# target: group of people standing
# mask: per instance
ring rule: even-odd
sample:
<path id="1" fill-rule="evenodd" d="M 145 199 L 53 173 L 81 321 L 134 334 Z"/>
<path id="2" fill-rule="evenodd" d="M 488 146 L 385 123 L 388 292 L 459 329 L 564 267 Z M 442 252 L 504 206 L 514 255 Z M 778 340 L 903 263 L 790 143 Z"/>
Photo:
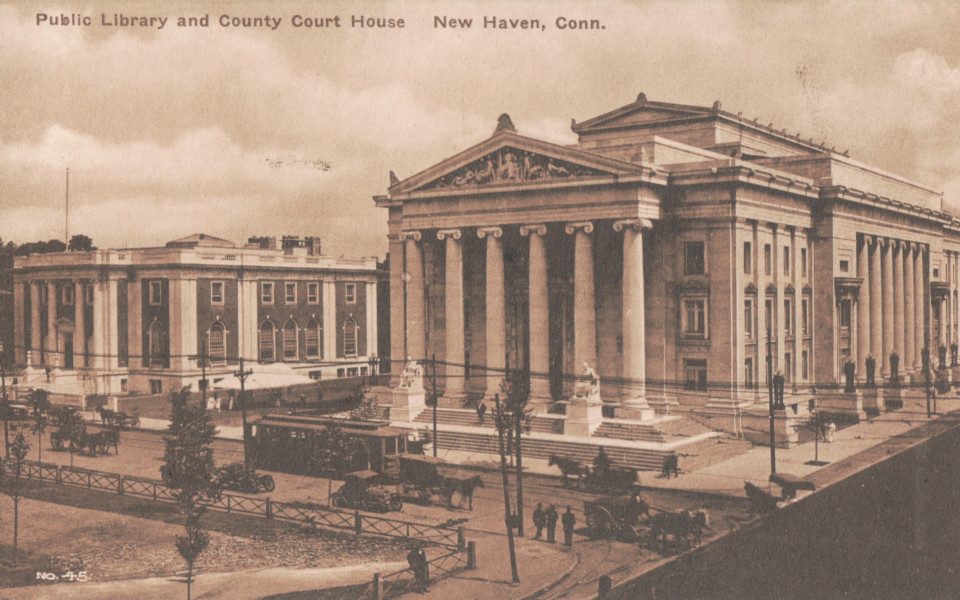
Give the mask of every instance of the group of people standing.
<path id="1" fill-rule="evenodd" d="M 568 505 L 564 514 L 560 517 L 554 505 L 550 503 L 546 510 L 543 509 L 542 503 L 538 503 L 533 514 L 533 523 L 536 530 L 534 539 L 541 539 L 544 527 L 547 531 L 547 543 L 555 543 L 556 526 L 559 519 L 562 523 L 564 534 L 564 544 L 567 546 L 572 546 L 573 537 L 576 521 L 575 515 L 572 512 L 572 508 Z"/>

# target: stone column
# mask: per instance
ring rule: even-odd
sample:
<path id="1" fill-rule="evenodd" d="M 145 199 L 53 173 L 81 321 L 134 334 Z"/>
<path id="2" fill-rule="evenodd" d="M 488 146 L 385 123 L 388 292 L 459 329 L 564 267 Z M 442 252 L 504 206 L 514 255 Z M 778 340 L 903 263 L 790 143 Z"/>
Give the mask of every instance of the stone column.
<path id="1" fill-rule="evenodd" d="M 444 360 L 446 364 L 444 370 L 445 388 L 444 397 L 455 400 L 461 399 L 464 395 L 465 382 L 464 369 L 464 320 L 463 289 L 461 229 L 447 229 L 436 232 L 438 239 L 445 242 L 445 353 Z"/>
<path id="2" fill-rule="evenodd" d="M 106 362 L 109 369 L 114 370 L 119 368 L 118 310 L 118 287 L 119 283 L 117 279 L 108 279 L 105 283 L 106 300 L 104 306 L 104 318 L 106 329 L 107 353 Z M 193 322 L 194 340 L 196 337 L 196 280 L 193 280 Z"/>
<path id="3" fill-rule="evenodd" d="M 14 331 L 13 348 L 7 347 L 0 355 L 10 362 L 6 364 L 24 365 L 26 361 L 26 355 L 25 332 L 27 326 L 24 321 L 25 305 L 25 287 L 22 281 L 18 281 L 13 284 L 13 312 L 12 319 L 14 327 Z"/>
<path id="4" fill-rule="evenodd" d="M 32 367 L 41 364 L 41 350 L 43 347 L 43 343 L 41 331 L 41 317 L 40 313 L 41 299 L 40 282 L 30 281 L 31 307 L 31 322 L 30 326 L 31 334 L 31 359 L 30 363 Z"/>
<path id="5" fill-rule="evenodd" d="M 404 277 L 406 288 L 407 305 L 406 310 L 406 334 L 407 340 L 406 357 L 394 357 L 394 360 L 401 359 L 422 360 L 426 359 L 425 323 L 424 280 L 421 242 L 422 237 L 420 231 L 406 231 L 401 233 L 401 238 L 405 240 L 405 266 Z"/>
<path id="6" fill-rule="evenodd" d="M 529 270 L 528 301 L 529 315 L 528 319 L 530 367 L 530 397 L 529 404 L 537 408 L 545 408 L 551 400 L 549 374 L 549 318 L 547 261 L 544 238 L 548 230 L 544 224 L 521 225 L 520 232 L 522 236 L 529 236 L 529 255 L 528 266 Z"/>
<path id="7" fill-rule="evenodd" d="M 914 258 L 916 250 L 916 244 L 906 243 L 904 250 L 904 290 L 905 302 L 903 327 L 905 332 L 904 350 L 901 356 L 900 370 L 904 373 L 910 372 L 915 368 L 914 363 L 919 351 L 916 347 L 915 316 L 915 306 L 917 301 L 914 272 Z"/>
<path id="8" fill-rule="evenodd" d="M 91 367 L 98 369 L 103 369 L 105 364 L 106 343 L 103 322 L 103 305 L 104 301 L 103 282 L 96 279 L 93 283 L 93 295 L 92 316 L 91 323 L 93 348 L 90 363 Z"/>
<path id="9" fill-rule="evenodd" d="M 889 357 L 893 350 L 894 338 L 894 321 L 890 316 L 894 314 L 893 282 L 893 258 L 894 242 L 888 238 L 883 241 L 882 268 L 882 278 L 883 282 L 882 293 L 882 300 L 883 314 L 888 316 L 883 321 L 883 345 L 884 367 L 883 372 L 885 376 L 890 376 Z"/>
<path id="10" fill-rule="evenodd" d="M 861 374 L 862 378 L 866 379 L 866 359 L 870 353 L 870 300 L 869 253 L 868 239 L 864 235 L 859 246 L 857 274 L 863 281 L 860 287 L 857 306 L 857 323 L 858 339 L 857 372 Z"/>
<path id="11" fill-rule="evenodd" d="M 379 356 L 378 339 L 379 335 L 378 330 L 378 303 L 377 284 L 374 282 L 367 282 L 366 287 L 366 297 L 365 301 L 366 317 L 367 339 L 367 350 L 366 354 L 368 357 Z M 373 371 L 376 367 L 371 367 L 371 375 L 374 375 Z"/>
<path id="12" fill-rule="evenodd" d="M 905 299 L 903 257 L 906 249 L 903 243 L 899 241 L 893 241 L 890 251 L 893 256 L 893 286 L 894 316 L 892 325 L 894 330 L 893 347 L 899 356 L 903 356 L 905 352 L 905 330 L 904 324 Z"/>
<path id="13" fill-rule="evenodd" d="M 624 399 L 620 416 L 631 419 L 641 419 L 653 417 L 653 413 L 645 399 L 645 301 L 644 288 L 645 282 L 643 258 L 643 230 L 652 228 L 652 223 L 648 220 L 635 220 L 616 221 L 613 225 L 615 231 L 623 231 L 622 319 L 623 352 L 622 356 L 623 372 L 622 376 L 626 381 L 627 394 Z"/>
<path id="14" fill-rule="evenodd" d="M 870 257 L 870 330 L 871 334 L 870 351 L 877 362 L 876 376 L 878 380 L 888 369 L 887 359 L 884 355 L 882 339 L 882 301 L 881 252 L 880 239 L 872 236 L 869 241 Z"/>
<path id="15" fill-rule="evenodd" d="M 74 363 L 76 368 L 82 368 L 86 366 L 86 351 L 84 289 L 84 282 L 80 280 L 75 282 L 74 302 L 75 318 L 74 351 Z"/>
<path id="16" fill-rule="evenodd" d="M 57 293 L 57 286 L 55 281 L 49 281 L 46 285 L 48 286 L 47 321 L 47 334 L 45 342 L 45 364 L 52 367 L 62 366 L 63 362 L 61 356 L 58 352 L 57 342 L 56 319 Z"/>
<path id="17" fill-rule="evenodd" d="M 139 277 L 129 276 L 127 285 L 128 321 L 127 333 L 128 337 L 128 348 L 129 356 L 128 363 L 131 368 L 145 366 L 144 355 L 142 312 L 142 282 Z M 250 355 L 243 355 L 249 358 Z"/>
<path id="18" fill-rule="evenodd" d="M 502 238 L 503 230 L 499 227 L 484 227 L 477 230 L 478 237 L 486 240 L 485 326 L 486 340 L 486 397 L 491 398 L 500 391 L 500 385 L 505 376 L 505 327 L 505 289 Z"/>
<path id="19" fill-rule="evenodd" d="M 925 340 L 926 336 L 924 330 L 925 326 L 924 309 L 927 296 L 924 284 L 924 247 L 918 243 L 915 247 L 914 262 L 914 271 L 915 307 L 914 318 L 915 340 L 914 369 L 918 370 L 922 367 L 921 356 L 922 350 L 926 345 Z M 930 348 L 931 359 L 936 353 Z"/>
<path id="20" fill-rule="evenodd" d="M 335 280 L 325 280 L 321 282 L 322 296 L 322 320 L 323 342 L 322 354 L 325 361 L 336 361 L 338 357 L 337 336 L 336 284 Z M 276 356 L 279 358 L 282 348 L 278 347 Z M 278 321 L 276 327 L 282 327 L 282 322 Z"/>
<path id="21" fill-rule="evenodd" d="M 566 224 L 565 230 L 568 235 L 575 235 L 574 298 L 574 358 L 575 370 L 579 375 L 584 363 L 596 369 L 596 324 L 593 255 L 591 234 L 594 228 L 593 222 L 587 221 Z"/>

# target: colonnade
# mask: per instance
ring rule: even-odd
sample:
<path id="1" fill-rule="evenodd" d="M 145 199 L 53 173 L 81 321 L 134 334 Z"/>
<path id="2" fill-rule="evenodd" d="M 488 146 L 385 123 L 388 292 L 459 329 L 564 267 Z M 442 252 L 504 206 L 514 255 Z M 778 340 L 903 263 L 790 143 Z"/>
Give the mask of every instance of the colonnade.
<path id="1" fill-rule="evenodd" d="M 446 397 L 459 398 L 464 395 L 464 319 L 463 236 L 474 233 L 485 242 L 486 356 L 482 359 L 488 369 L 484 394 L 491 396 L 499 391 L 506 364 L 505 275 L 502 243 L 504 226 L 485 226 L 474 228 L 436 230 L 437 239 L 444 242 L 445 268 L 445 327 Z M 612 222 L 614 231 L 623 233 L 623 377 L 641 385 L 631 385 L 631 395 L 623 404 L 625 409 L 644 406 L 642 383 L 645 378 L 643 232 L 653 226 L 648 219 L 627 219 Z M 549 341 L 548 258 L 545 244 L 548 228 L 546 222 L 519 225 L 519 234 L 528 241 L 528 335 L 531 403 L 550 401 L 549 378 Z M 563 231 L 574 238 L 574 363 L 579 373 L 584 364 L 597 368 L 596 305 L 594 281 L 593 233 L 598 225 L 592 221 L 562 222 Z M 426 357 L 426 319 L 423 240 L 426 231 L 407 230 L 400 233 L 405 245 L 406 315 L 407 355 L 415 359 Z"/>
<path id="2" fill-rule="evenodd" d="M 921 352 L 926 345 L 925 322 L 925 308 L 929 293 L 925 284 L 926 259 L 929 251 L 926 245 L 879 236 L 861 235 L 858 244 L 858 275 L 863 281 L 859 290 L 857 309 L 857 348 L 856 359 L 858 378 L 865 378 L 867 357 L 872 355 L 876 362 L 877 376 L 890 377 L 890 356 L 895 350 L 899 356 L 901 373 L 917 371 L 921 368 Z"/>
<path id="3" fill-rule="evenodd" d="M 117 333 L 104 326 L 110 320 L 103 312 L 108 309 L 105 298 L 112 282 L 97 279 L 59 280 L 28 280 L 23 285 L 23 291 L 18 290 L 17 314 L 23 314 L 24 296 L 29 295 L 30 312 L 29 317 L 23 327 L 22 338 L 18 327 L 18 343 L 24 345 L 30 356 L 30 364 L 54 367 L 63 367 L 66 359 L 62 335 L 70 330 L 57 325 L 57 306 L 63 306 L 63 318 L 72 322 L 73 346 L 72 351 L 73 367 L 78 368 L 87 367 L 102 368 L 107 366 L 106 338 Z M 92 305 L 92 323 L 87 323 L 84 307 L 88 304 L 87 287 L 92 290 L 90 301 Z M 72 306 L 64 303 L 64 289 L 68 285 L 72 290 Z M 91 331 L 92 347 L 87 347 L 87 330 Z M 30 345 L 25 344 L 25 331 L 29 331 Z M 43 302 L 44 292 L 47 302 Z"/>

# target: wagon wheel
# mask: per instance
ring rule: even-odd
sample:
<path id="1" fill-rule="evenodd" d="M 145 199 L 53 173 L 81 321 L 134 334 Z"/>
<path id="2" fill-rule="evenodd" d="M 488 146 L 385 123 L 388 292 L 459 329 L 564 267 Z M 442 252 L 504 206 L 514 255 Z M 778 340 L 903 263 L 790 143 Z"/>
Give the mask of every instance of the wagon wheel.
<path id="1" fill-rule="evenodd" d="M 401 511 L 403 506 L 403 501 L 399 494 L 391 494 L 389 501 L 389 505 L 391 510 L 396 511 Z"/>
<path id="2" fill-rule="evenodd" d="M 629 543 L 633 543 L 637 541 L 638 535 L 636 528 L 630 524 L 624 523 L 619 523 L 617 526 L 616 536 L 618 540 Z"/>
<path id="3" fill-rule="evenodd" d="M 275 488 L 275 482 L 271 475 L 262 475 L 259 479 L 259 485 L 267 492 L 272 492 Z"/>
<path id="4" fill-rule="evenodd" d="M 595 506 L 593 514 L 587 517 L 588 524 L 590 528 L 591 538 L 595 539 L 604 538 L 610 538 L 616 531 L 617 525 L 610 512 L 604 506 Z"/>

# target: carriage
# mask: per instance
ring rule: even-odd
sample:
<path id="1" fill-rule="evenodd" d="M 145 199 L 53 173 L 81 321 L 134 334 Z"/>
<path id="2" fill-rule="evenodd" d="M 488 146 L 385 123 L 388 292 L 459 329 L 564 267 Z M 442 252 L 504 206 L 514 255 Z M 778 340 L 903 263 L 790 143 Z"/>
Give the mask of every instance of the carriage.
<path id="1" fill-rule="evenodd" d="M 416 455 L 404 455 L 399 457 L 399 476 L 400 488 L 404 498 L 415 503 L 427 505 L 431 504 L 433 495 L 442 493 L 444 477 L 439 473 L 439 467 L 443 464 L 443 460 L 435 457 Z"/>
<path id="2" fill-rule="evenodd" d="M 140 426 L 140 420 L 138 415 L 117 411 L 98 406 L 96 410 L 99 414 L 103 425 L 117 427 L 122 429 L 137 428 Z"/>
<path id="3" fill-rule="evenodd" d="M 402 509 L 403 501 L 399 494 L 380 484 L 383 476 L 373 471 L 366 470 L 345 474 L 344 483 L 338 491 L 332 494 L 330 501 L 334 507 L 356 509 L 378 512 L 398 511 Z"/>
<path id="4" fill-rule="evenodd" d="M 621 496 L 606 497 L 584 502 L 584 513 L 589 533 L 590 539 L 614 539 L 625 542 L 632 543 L 638 540 L 642 529 L 640 522 L 641 514 L 649 519 L 649 505 L 637 494 Z"/>
<path id="5" fill-rule="evenodd" d="M 577 489 L 583 488 L 596 493 L 615 495 L 629 494 L 634 492 L 638 482 L 638 477 L 636 469 L 620 466 L 610 465 L 607 460 L 595 460 L 593 467 L 587 465 L 573 458 L 567 456 L 551 455 L 549 459 L 549 465 L 558 467 L 563 475 L 562 486 L 568 487 L 570 478 L 575 478 Z"/>

